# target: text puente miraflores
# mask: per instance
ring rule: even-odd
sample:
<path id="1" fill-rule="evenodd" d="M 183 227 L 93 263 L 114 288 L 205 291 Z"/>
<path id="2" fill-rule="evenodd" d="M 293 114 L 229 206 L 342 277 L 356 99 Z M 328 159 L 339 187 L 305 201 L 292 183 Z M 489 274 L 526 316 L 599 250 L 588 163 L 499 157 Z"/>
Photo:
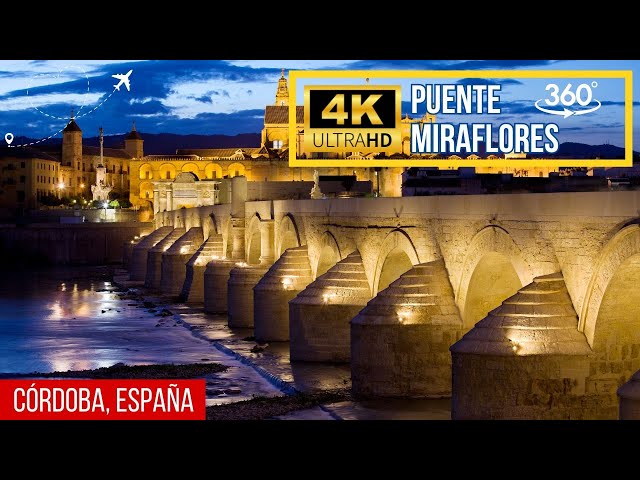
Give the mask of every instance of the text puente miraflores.
<path id="1" fill-rule="evenodd" d="M 131 278 L 190 303 L 203 303 L 206 312 L 227 314 L 230 327 L 253 327 L 259 342 L 290 341 L 291 361 L 351 362 L 353 394 L 360 397 L 452 397 L 452 419 L 611 419 L 620 417 L 640 417 L 640 375 L 632 378 L 640 363 L 640 191 L 412 197 L 247 201 L 247 180 L 241 176 L 232 178 L 230 203 L 156 213 L 154 231 L 131 245 L 127 252 Z"/>

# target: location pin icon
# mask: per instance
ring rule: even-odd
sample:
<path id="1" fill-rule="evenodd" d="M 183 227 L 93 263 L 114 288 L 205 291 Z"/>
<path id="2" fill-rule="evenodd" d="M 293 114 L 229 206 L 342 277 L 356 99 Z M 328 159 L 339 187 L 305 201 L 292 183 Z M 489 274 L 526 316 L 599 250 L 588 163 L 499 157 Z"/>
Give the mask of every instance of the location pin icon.
<path id="1" fill-rule="evenodd" d="M 11 133 L 6 133 L 5 136 L 5 140 L 8 145 L 12 145 L 11 144 L 14 138 L 14 135 Z"/>

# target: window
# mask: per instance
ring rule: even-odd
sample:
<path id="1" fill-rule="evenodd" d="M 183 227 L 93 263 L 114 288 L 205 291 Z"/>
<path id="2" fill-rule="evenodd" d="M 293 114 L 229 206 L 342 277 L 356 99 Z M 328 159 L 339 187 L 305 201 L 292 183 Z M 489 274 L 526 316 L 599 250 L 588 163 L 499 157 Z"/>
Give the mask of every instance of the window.
<path id="1" fill-rule="evenodd" d="M 80 170 L 80 162 L 77 162 L 77 170 Z"/>
<path id="2" fill-rule="evenodd" d="M 25 198 L 25 192 L 23 191 L 17 191 L 17 201 L 20 202 L 24 202 Z"/>
<path id="3" fill-rule="evenodd" d="M 283 147 L 283 141 L 281 140 L 274 140 L 273 143 L 273 148 L 275 149 L 279 149 Z"/>
<path id="4" fill-rule="evenodd" d="M 146 179 L 151 179 L 152 177 L 151 178 L 151 173 L 150 171 L 146 171 Z"/>
<path id="5" fill-rule="evenodd" d="M 21 162 L 21 168 L 25 168 L 25 162 Z"/>
<path id="6" fill-rule="evenodd" d="M 170 171 L 167 171 L 166 174 L 166 179 L 171 179 L 171 176 Z"/>
<path id="7" fill-rule="evenodd" d="M 23 174 L 21 177 L 20 175 L 20 183 L 24 183 L 23 184 L 26 182 L 26 178 Z"/>

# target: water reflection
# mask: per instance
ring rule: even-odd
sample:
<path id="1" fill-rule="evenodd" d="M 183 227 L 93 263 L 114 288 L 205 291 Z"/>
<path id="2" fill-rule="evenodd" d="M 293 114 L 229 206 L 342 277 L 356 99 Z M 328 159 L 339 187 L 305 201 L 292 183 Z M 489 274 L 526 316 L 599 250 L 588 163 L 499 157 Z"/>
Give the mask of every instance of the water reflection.
<path id="1" fill-rule="evenodd" d="M 90 369 L 109 366 L 119 362 L 134 364 L 199 361 L 204 357 L 212 357 L 209 343 L 195 338 L 185 328 L 173 328 L 173 323 L 165 323 L 157 328 L 158 319 L 144 309 L 126 305 L 131 301 L 122 300 L 116 295 L 110 282 L 91 279 L 87 271 L 70 269 L 45 272 L 21 272 L 7 276 L 0 276 L 0 373 L 23 373 Z"/>

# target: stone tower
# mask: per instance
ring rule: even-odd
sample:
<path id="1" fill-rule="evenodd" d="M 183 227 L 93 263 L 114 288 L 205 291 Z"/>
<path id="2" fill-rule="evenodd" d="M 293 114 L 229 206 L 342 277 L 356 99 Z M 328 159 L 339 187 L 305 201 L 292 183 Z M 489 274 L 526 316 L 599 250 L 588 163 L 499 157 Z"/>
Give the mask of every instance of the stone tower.
<path id="1" fill-rule="evenodd" d="M 136 131 L 135 120 L 132 125 L 132 129 L 130 133 L 126 135 L 125 140 L 125 151 L 133 157 L 139 159 L 144 156 L 143 151 L 143 140 L 140 134 Z"/>
<path id="2" fill-rule="evenodd" d="M 287 81 L 284 73 L 284 69 L 282 69 L 281 76 L 278 82 L 278 85 L 276 93 L 276 101 L 275 105 L 280 106 L 289 106 L 289 94 Z"/>
<path id="3" fill-rule="evenodd" d="M 76 162 L 82 160 L 82 131 L 75 121 L 74 117 L 72 112 L 70 121 L 64 129 L 63 131 L 62 154 L 62 166 L 76 166 Z"/>

